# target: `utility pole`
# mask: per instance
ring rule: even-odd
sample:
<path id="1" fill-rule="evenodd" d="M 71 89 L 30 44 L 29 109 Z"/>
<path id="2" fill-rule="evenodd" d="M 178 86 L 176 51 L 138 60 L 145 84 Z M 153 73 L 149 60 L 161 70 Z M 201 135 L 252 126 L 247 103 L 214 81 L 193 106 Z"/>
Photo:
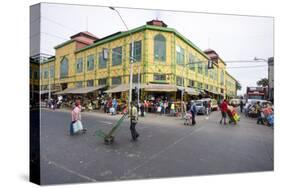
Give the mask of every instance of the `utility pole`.
<path id="1" fill-rule="evenodd" d="M 132 36 L 132 34 L 128 28 L 125 22 L 120 14 L 118 10 L 113 7 L 109 7 L 110 9 L 116 11 L 118 15 L 123 23 L 127 30 L 130 34 L 131 42 L 131 49 L 130 66 L 130 73 L 129 90 L 129 97 L 128 106 L 128 110 L 130 114 L 130 118 L 131 116 L 131 111 L 132 95 L 132 89 L 133 81 L 132 83 L 133 77 L 133 71 L 134 55 L 134 42 Z"/>
<path id="2" fill-rule="evenodd" d="M 50 103 L 51 95 L 51 90 L 50 77 L 50 72 L 51 74 L 50 69 L 50 63 L 47 64 L 49 64 L 48 67 L 48 100 Z"/>

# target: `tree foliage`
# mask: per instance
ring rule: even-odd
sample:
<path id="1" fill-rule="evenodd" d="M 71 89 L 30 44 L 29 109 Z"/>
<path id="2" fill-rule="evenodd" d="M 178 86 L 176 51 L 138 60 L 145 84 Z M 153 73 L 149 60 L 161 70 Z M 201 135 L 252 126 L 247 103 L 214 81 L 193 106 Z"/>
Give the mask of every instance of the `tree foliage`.
<path id="1" fill-rule="evenodd" d="M 236 84 L 236 88 L 237 90 L 241 90 L 242 88 L 241 84 L 237 81 Z"/>
<path id="2" fill-rule="evenodd" d="M 268 86 L 268 78 L 262 78 L 262 79 L 257 81 L 257 85 L 260 86 L 264 87 Z"/>

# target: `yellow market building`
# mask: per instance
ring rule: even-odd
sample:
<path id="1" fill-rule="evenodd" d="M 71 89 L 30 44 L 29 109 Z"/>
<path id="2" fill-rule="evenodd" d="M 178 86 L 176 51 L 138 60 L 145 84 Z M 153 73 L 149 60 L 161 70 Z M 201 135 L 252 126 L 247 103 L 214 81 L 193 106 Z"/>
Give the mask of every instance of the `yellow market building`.
<path id="1" fill-rule="evenodd" d="M 51 91 L 60 91 L 59 94 L 66 94 L 78 89 L 92 92 L 99 90 L 105 91 L 109 95 L 113 95 L 122 98 L 126 100 L 128 95 L 130 68 L 131 41 L 134 41 L 133 49 L 133 82 L 137 83 L 139 74 L 141 88 L 140 99 L 146 99 L 163 95 L 172 99 L 179 99 L 181 95 L 181 89 L 183 89 L 186 101 L 189 97 L 207 94 L 213 98 L 221 99 L 227 97 L 236 97 L 236 81 L 226 70 L 226 65 L 222 59 L 211 49 L 203 51 L 173 28 L 169 28 L 164 22 L 157 20 L 153 20 L 144 25 L 128 31 L 115 33 L 106 37 L 100 39 L 88 32 L 81 32 L 73 36 L 67 41 L 54 47 L 56 55 L 52 57 L 40 64 L 40 89 L 43 91 L 49 90 L 49 85 Z M 208 69 L 208 61 L 213 60 L 213 69 Z M 138 84 L 134 84 L 135 89 Z"/>

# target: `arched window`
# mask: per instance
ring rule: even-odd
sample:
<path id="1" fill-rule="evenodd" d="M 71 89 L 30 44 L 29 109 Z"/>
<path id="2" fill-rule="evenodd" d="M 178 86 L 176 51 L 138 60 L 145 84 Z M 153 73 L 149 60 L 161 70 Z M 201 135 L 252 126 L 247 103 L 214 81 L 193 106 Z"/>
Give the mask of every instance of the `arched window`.
<path id="1" fill-rule="evenodd" d="M 160 34 L 159 34 L 154 37 L 154 59 L 156 60 L 165 61 L 166 59 L 166 40 L 164 36 Z"/>
<path id="2" fill-rule="evenodd" d="M 60 78 L 64 78 L 68 76 L 68 66 L 69 68 L 68 63 L 68 59 L 65 57 L 64 57 L 61 62 L 60 65 Z"/>

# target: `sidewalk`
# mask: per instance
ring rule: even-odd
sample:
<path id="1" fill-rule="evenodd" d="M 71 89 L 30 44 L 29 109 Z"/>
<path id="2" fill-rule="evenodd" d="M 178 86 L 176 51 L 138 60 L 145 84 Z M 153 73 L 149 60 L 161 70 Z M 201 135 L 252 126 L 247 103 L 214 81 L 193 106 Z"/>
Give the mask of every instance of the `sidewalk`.
<path id="1" fill-rule="evenodd" d="M 139 123 L 146 124 L 159 124 L 171 126 L 176 125 L 184 126 L 184 121 L 181 116 L 181 114 L 179 117 L 166 115 L 161 115 L 157 113 L 145 113 L 147 114 L 143 117 L 139 116 Z M 107 119 L 115 121 L 121 118 L 123 114 L 120 114 L 112 115 L 109 113 L 103 113 L 105 112 L 98 110 L 94 110 L 96 111 L 88 112 L 90 111 L 85 111 L 81 112 L 82 114 L 82 120 L 84 116 L 85 117 L 94 117 Z M 202 123 L 207 121 L 207 123 L 210 119 L 216 119 L 217 119 L 218 113 L 219 112 L 212 112 L 213 115 L 210 116 L 213 116 L 208 118 L 211 118 L 207 120 L 205 115 L 197 115 L 196 117 L 197 125 L 201 125 Z M 58 109 L 54 110 L 47 108 L 43 108 L 49 111 L 56 112 L 57 112 L 69 113 L 69 117 L 71 111 L 68 109 Z M 125 121 L 129 121 L 129 120 L 128 116 L 125 120 Z"/>

